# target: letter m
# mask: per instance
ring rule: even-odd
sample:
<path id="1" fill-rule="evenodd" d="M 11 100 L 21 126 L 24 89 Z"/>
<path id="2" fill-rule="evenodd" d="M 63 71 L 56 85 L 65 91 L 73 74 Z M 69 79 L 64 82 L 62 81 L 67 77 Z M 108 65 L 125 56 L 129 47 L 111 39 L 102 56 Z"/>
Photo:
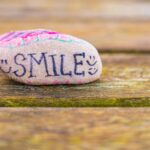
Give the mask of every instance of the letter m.
<path id="1" fill-rule="evenodd" d="M 47 53 L 41 53 L 41 55 L 39 59 L 38 59 L 34 56 L 38 55 L 36 53 L 32 53 L 27 55 L 30 56 L 30 74 L 29 78 L 36 77 L 36 75 L 32 72 L 36 71 L 35 72 L 37 71 L 35 69 L 34 71 L 35 65 L 41 65 L 43 63 L 44 64 L 44 68 L 47 74 L 47 77 L 49 75 L 48 70 L 46 58 L 45 54 Z M 41 68 L 42 70 L 42 66 L 40 66 Z"/>

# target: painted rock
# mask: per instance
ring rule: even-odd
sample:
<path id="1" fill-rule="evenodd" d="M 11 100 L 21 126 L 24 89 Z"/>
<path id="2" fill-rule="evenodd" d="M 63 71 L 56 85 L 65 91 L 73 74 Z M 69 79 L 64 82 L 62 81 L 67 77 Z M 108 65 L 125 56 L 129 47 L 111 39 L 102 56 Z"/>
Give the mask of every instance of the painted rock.
<path id="1" fill-rule="evenodd" d="M 72 36 L 51 31 L 42 29 L 32 30 L 11 32 L 0 36 L 0 67 L 3 72 L 11 78 L 16 81 L 27 84 L 34 85 L 40 85 L 63 84 L 79 84 L 88 83 L 99 79 L 102 69 L 102 65 L 100 57 L 95 47 L 89 43 L 85 41 L 78 38 Z"/>

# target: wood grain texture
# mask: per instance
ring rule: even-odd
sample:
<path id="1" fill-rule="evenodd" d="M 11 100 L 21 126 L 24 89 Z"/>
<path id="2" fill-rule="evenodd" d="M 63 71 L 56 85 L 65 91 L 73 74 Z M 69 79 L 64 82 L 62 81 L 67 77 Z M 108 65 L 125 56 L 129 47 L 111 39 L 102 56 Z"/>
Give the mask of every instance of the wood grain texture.
<path id="1" fill-rule="evenodd" d="M 122 1 L 116 0 L 81 0 L 73 0 L 75 1 L 66 0 L 22 0 L 18 2 L 18 0 L 3 0 L 0 5 L 0 15 L 1 19 L 6 20 L 10 19 L 13 20 L 29 20 L 27 19 L 39 20 L 39 16 L 42 19 L 55 20 L 59 19 L 72 20 L 99 20 L 97 19 L 104 20 L 117 20 L 115 21 L 121 20 L 138 21 L 136 20 L 143 21 L 149 21 L 150 19 L 150 1 L 148 0 L 149 1 L 137 0 L 139 1 L 131 0 Z"/>
<path id="2" fill-rule="evenodd" d="M 39 28 L 43 28 L 55 30 L 59 32 L 73 35 L 86 40 L 92 43 L 101 52 L 144 52 L 149 53 L 150 51 L 150 24 L 149 22 L 145 23 L 141 22 L 141 23 L 119 22 L 103 22 L 99 21 L 93 22 L 73 22 L 59 21 L 55 22 L 41 21 L 30 21 L 24 22 L 26 21 L 20 22 L 15 21 L 11 22 L 1 22 L 0 25 L 0 33 L 2 34 L 9 31 L 16 30 L 34 29 Z"/>
<path id="3" fill-rule="evenodd" d="M 149 141 L 150 135 L 150 108 L 131 108 L 133 109 L 125 108 L 108 108 L 110 109 L 102 108 L 98 109 L 94 108 L 82 109 L 81 108 L 77 109 L 40 109 L 42 108 L 32 109 L 28 108 L 22 109 L 12 109 L 8 108 L 6 109 L 0 109 L 0 149 L 5 150 L 11 149 L 12 150 L 20 149 L 23 150 L 32 150 L 34 149 L 39 150 L 58 149 L 56 150 L 84 149 L 88 150 L 95 149 L 103 149 L 101 150 L 109 149 L 113 150 L 128 149 L 138 150 L 145 149 L 149 149 L 150 145 Z"/>
<path id="4" fill-rule="evenodd" d="M 2 75 L 0 77 L 0 106 L 43 106 L 41 107 L 48 106 L 56 106 L 60 107 L 65 106 L 63 107 L 73 106 L 71 107 L 80 106 L 86 106 L 84 107 L 93 106 L 150 106 L 150 71 L 149 67 L 150 63 L 149 55 L 145 54 L 102 54 L 103 68 L 103 73 L 99 81 L 90 84 L 80 85 L 71 85 L 67 86 L 63 85 L 59 86 L 31 86 L 19 84 L 8 79 Z"/>
<path id="5" fill-rule="evenodd" d="M 102 55 L 103 67 L 103 73 L 99 81 L 89 84 L 82 85 L 58 86 L 30 86 L 17 83 L 7 78 L 4 74 L 0 73 L 0 106 L 21 107 L 88 107 L 93 106 L 97 107 L 102 106 L 129 106 L 133 107 L 138 106 L 150 106 L 150 61 L 149 57 L 150 49 L 150 0 L 125 0 L 127 1 L 114 0 L 63 0 L 1 0 L 0 5 L 0 34 L 13 30 L 20 30 L 38 28 L 45 28 L 55 30 L 60 32 L 77 36 L 90 42 L 95 45 Z M 99 149 L 104 150 L 109 149 L 113 150 L 128 149 L 136 150 L 149 149 L 150 145 L 149 141 L 150 137 L 150 108 L 66 108 L 4 108 L 0 108 L 0 149 L 5 150 L 12 149 L 30 150 L 68 149 Z"/>

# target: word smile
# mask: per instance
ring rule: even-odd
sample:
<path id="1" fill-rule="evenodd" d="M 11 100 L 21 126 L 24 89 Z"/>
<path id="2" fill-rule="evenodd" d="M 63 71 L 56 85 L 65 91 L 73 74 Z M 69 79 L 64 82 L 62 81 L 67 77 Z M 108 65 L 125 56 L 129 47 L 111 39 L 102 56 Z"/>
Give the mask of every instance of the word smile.
<path id="1" fill-rule="evenodd" d="M 17 77 L 22 77 L 28 75 L 28 78 L 36 78 L 37 76 L 37 72 L 41 71 L 40 72 L 46 77 L 55 76 L 66 76 L 70 77 L 75 76 L 80 76 L 84 77 L 87 74 L 92 76 L 98 72 L 98 65 L 95 56 L 86 56 L 86 53 L 84 52 L 79 53 L 75 53 L 70 56 L 68 56 L 64 54 L 53 54 L 51 55 L 46 52 L 42 52 L 40 53 L 28 53 L 30 54 L 17 53 L 13 58 L 13 63 L 10 64 L 13 66 L 10 66 L 8 60 L 6 59 L 1 59 L 0 61 L 0 65 L 3 72 L 8 73 L 14 74 Z M 68 62 L 69 59 L 72 62 Z"/>

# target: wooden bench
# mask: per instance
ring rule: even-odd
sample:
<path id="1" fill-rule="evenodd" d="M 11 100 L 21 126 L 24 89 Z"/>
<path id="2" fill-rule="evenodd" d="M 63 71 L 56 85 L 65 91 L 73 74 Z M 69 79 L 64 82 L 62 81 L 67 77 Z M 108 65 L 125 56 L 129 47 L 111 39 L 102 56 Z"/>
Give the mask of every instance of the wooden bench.
<path id="1" fill-rule="evenodd" d="M 38 28 L 46 28 L 56 30 L 64 33 L 71 34 L 89 41 L 97 47 L 101 56 L 103 64 L 103 73 L 100 79 L 94 83 L 82 85 L 40 86 L 30 86 L 17 83 L 7 78 L 4 74 L 0 73 L 0 106 L 9 108 L 0 108 L 0 149 L 77 149 L 93 149 L 97 148 L 106 149 L 138 149 L 147 149 L 150 147 L 149 140 L 150 110 L 144 106 L 150 106 L 150 2 L 141 0 L 137 1 L 131 0 L 124 1 L 112 0 L 85 0 L 81 1 L 57 0 L 33 0 L 29 1 L 23 0 L 21 2 L 6 0 L 1 2 L 0 7 L 0 33 L 4 33 L 12 30 L 16 30 Z M 46 107 L 93 107 L 91 108 L 44 108 Z M 96 107 L 118 107 L 120 108 L 93 108 Z M 121 108 L 124 107 L 139 107 L 143 108 Z M 10 108 L 11 107 L 28 107 L 26 108 Z M 30 107 L 39 107 L 37 108 L 28 108 Z"/>

